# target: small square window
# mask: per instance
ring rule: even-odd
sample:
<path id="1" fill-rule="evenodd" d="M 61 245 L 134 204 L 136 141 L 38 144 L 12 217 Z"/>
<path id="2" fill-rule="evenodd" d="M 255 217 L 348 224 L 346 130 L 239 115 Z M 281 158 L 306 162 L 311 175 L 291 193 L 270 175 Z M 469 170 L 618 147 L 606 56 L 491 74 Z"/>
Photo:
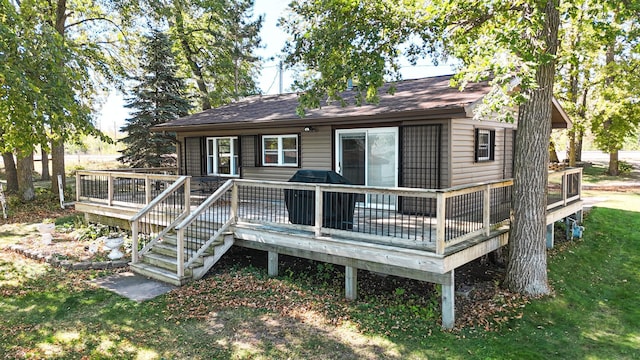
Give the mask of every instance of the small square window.
<path id="1" fill-rule="evenodd" d="M 265 166 L 298 166 L 298 135 L 280 135 L 278 136 L 264 136 L 262 139 L 262 161 Z"/>

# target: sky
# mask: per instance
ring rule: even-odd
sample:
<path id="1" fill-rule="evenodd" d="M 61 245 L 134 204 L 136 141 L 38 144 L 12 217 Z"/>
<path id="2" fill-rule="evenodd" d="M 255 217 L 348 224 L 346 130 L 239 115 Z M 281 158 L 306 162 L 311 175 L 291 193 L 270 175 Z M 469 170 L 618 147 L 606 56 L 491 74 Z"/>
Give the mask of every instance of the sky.
<path id="1" fill-rule="evenodd" d="M 257 50 L 257 54 L 267 60 L 263 62 L 261 74 L 258 80 L 258 85 L 264 94 L 275 94 L 279 92 L 278 65 L 280 55 L 288 36 L 282 29 L 277 26 L 278 19 L 284 14 L 289 0 L 255 0 L 254 16 L 263 15 L 264 19 L 261 35 L 263 47 Z M 124 108 L 123 95 L 114 91 L 109 94 L 97 120 L 97 127 L 108 134 L 112 134 L 121 127 L 129 116 L 128 110 Z M 453 73 L 452 69 L 447 65 L 435 67 L 427 59 L 414 66 L 405 61 L 401 71 L 403 78 L 409 79 Z M 283 74 L 283 91 L 287 93 L 292 82 L 292 73 L 286 70 Z"/>

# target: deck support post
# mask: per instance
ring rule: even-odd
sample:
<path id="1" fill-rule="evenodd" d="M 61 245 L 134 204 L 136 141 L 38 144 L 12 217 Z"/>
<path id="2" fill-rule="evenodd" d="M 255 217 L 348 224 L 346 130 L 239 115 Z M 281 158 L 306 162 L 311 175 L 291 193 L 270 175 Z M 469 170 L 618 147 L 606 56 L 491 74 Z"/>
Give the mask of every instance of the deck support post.
<path id="1" fill-rule="evenodd" d="M 269 251 L 268 254 L 268 276 L 273 277 L 279 276 L 278 275 L 278 253 L 276 252 Z"/>
<path id="2" fill-rule="evenodd" d="M 355 300 L 357 297 L 357 268 L 350 266 L 345 266 L 345 298 L 348 300 Z"/>
<path id="3" fill-rule="evenodd" d="M 442 317 L 442 327 L 445 329 L 450 329 L 454 327 L 455 321 L 455 289 L 454 270 L 452 270 L 445 274 L 444 274 L 446 278 L 441 285 Z"/>
<path id="4" fill-rule="evenodd" d="M 552 223 L 547 225 L 546 242 L 547 249 L 552 249 L 554 245 L 554 223 L 552 222 Z"/>

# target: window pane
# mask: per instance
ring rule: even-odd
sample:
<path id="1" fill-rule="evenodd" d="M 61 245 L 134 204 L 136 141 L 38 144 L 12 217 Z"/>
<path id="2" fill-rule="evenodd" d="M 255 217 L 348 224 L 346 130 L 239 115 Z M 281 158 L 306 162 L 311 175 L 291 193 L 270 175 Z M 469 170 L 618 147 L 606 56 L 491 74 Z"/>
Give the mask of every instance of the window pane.
<path id="1" fill-rule="evenodd" d="M 266 164 L 278 164 L 278 155 L 277 151 L 265 151 L 264 162 Z"/>
<path id="2" fill-rule="evenodd" d="M 297 137 L 287 137 L 282 139 L 283 149 L 284 150 L 296 150 L 297 148 Z"/>
<path id="3" fill-rule="evenodd" d="M 213 143 L 214 143 L 213 139 L 208 139 L 207 142 L 207 149 L 208 155 L 213 156 L 214 152 L 214 147 Z"/>
<path id="4" fill-rule="evenodd" d="M 277 150 L 278 148 L 278 139 L 276 138 L 266 138 L 266 137 L 263 139 L 264 143 L 264 149 L 267 150 Z"/>
<path id="5" fill-rule="evenodd" d="M 230 145 L 230 139 L 226 138 L 222 139 L 218 139 L 218 153 L 221 154 L 229 154 L 231 150 Z"/>
<path id="6" fill-rule="evenodd" d="M 239 174 L 239 170 L 238 166 L 239 162 L 238 159 L 238 155 L 234 155 L 233 158 L 233 169 L 231 175 L 237 175 Z"/>
<path id="7" fill-rule="evenodd" d="M 297 164 L 297 161 L 298 155 L 297 151 L 286 151 L 284 152 L 284 156 L 283 163 L 286 164 Z"/>
<path id="8" fill-rule="evenodd" d="M 230 175 L 230 157 L 220 156 L 218 158 L 218 174 Z"/>

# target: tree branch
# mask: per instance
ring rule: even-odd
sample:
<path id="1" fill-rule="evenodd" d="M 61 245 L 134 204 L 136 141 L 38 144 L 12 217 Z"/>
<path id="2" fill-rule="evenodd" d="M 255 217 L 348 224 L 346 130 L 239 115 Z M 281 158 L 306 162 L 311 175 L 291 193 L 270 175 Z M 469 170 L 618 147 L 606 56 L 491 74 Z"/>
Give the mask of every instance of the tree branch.
<path id="1" fill-rule="evenodd" d="M 71 27 L 75 26 L 80 25 L 87 22 L 101 21 L 105 21 L 111 24 L 124 36 L 125 40 L 127 43 L 129 42 L 126 34 L 119 25 L 114 22 L 113 20 L 103 17 L 98 17 L 94 18 L 91 18 L 83 19 L 79 21 L 65 25 L 65 30 Z"/>

